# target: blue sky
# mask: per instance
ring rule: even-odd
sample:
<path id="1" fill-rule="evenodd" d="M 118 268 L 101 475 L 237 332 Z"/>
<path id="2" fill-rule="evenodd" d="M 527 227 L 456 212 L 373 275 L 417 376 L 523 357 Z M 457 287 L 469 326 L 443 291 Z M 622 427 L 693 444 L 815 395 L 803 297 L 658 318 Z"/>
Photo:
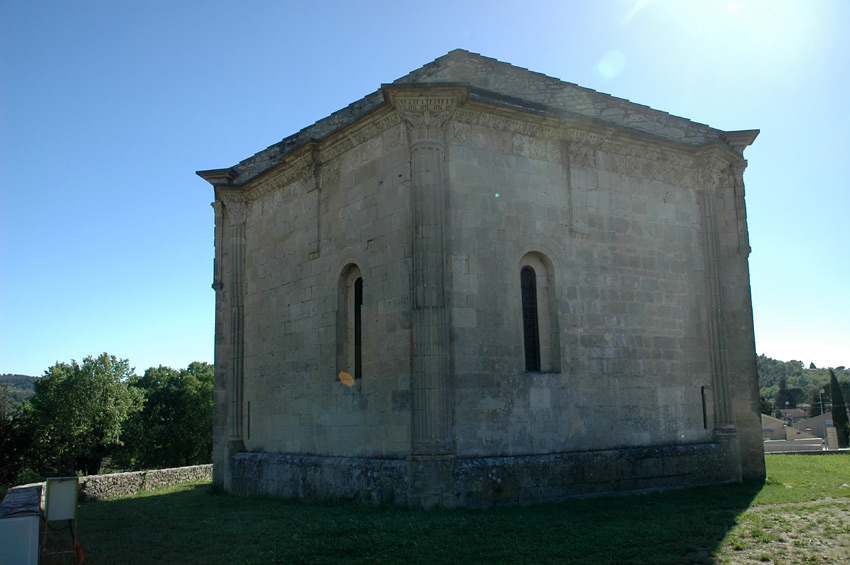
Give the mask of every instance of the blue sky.
<path id="1" fill-rule="evenodd" d="M 847 95 L 850 90 L 850 2 L 623 0 L 536 2 L 401 2 L 171 1 L 0 1 L 0 373 L 41 374 L 54 363 L 106 352 L 129 360 L 139 373 L 159 364 L 180 368 L 195 360 L 213 361 L 213 191 L 194 171 L 230 166 L 455 48 L 462 48 L 725 130 L 760 129 L 762 133 L 746 154 L 750 164 L 745 176 L 752 255 L 750 259 L 757 351 L 772 357 L 826 366 L 850 365 L 850 234 L 846 136 L 850 129 Z"/>

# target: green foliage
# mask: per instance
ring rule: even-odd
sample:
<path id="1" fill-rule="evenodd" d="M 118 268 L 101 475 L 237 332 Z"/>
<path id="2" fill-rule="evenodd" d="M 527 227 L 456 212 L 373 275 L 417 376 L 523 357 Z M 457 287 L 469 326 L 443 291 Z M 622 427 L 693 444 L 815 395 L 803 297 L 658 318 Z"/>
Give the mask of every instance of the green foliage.
<path id="1" fill-rule="evenodd" d="M 58 363 L 46 370 L 44 376 L 36 379 L 14 375 L 3 375 L 7 387 L 0 387 L 0 487 L 41 480 L 47 476 L 120 470 L 162 468 L 212 462 L 212 396 L 214 369 L 209 363 L 195 362 L 179 371 L 163 366 L 148 369 L 142 377 L 136 376 L 128 361 L 104 353 L 96 358 L 86 357 L 82 363 Z M 9 400 L 9 384 L 32 384 L 34 393 L 29 401 L 16 406 Z"/>
<path id="2" fill-rule="evenodd" d="M 81 471 L 87 474 L 97 474 L 103 460 L 115 447 L 120 446 L 122 425 L 132 415 L 142 409 L 142 393 L 128 386 L 128 381 L 134 372 L 127 361 L 104 353 L 96 358 L 89 356 L 80 364 L 73 360 L 70 364 L 58 363 L 51 367 L 35 382 L 35 394 L 23 412 L 24 423 L 31 431 L 32 458 L 38 461 L 41 471 L 45 473 L 74 474 Z"/>
<path id="3" fill-rule="evenodd" d="M 825 388 L 818 388 L 812 389 L 809 400 L 810 409 L 809 407 L 808 417 L 812 418 L 820 415 L 823 413 L 822 408 L 822 404 L 828 406 L 831 404 L 830 399 L 831 397 L 828 393 L 829 386 Z M 824 393 L 819 392 L 824 389 Z"/>
<path id="4" fill-rule="evenodd" d="M 0 487 L 13 484 L 24 466 L 29 443 L 27 431 L 25 427 L 25 421 L 20 415 L 21 409 L 19 408 L 0 418 Z"/>
<path id="5" fill-rule="evenodd" d="M 848 415 L 844 398 L 836 376 L 833 370 L 830 369 L 830 386 L 832 398 L 832 418 L 837 431 L 839 447 L 848 447 L 850 443 L 850 438 L 847 437 L 850 435 L 850 427 L 848 424 Z"/>
<path id="6" fill-rule="evenodd" d="M 126 468 L 145 469 L 174 467 L 212 462 L 212 421 L 213 417 L 212 396 L 214 369 L 209 363 L 193 362 L 185 369 L 179 371 L 163 366 L 148 369 L 142 377 L 131 379 L 130 386 L 144 395 L 145 405 L 143 410 L 135 415 L 127 422 L 124 448 L 116 454 L 115 463 Z"/>
<path id="7" fill-rule="evenodd" d="M 761 355 L 757 358 L 760 389 L 758 393 L 779 409 L 784 409 L 787 400 L 790 408 L 794 408 L 806 403 L 810 404 L 809 415 L 814 416 L 820 414 L 820 389 L 826 389 L 823 397 L 825 410 L 829 411 L 831 405 L 830 380 L 829 368 L 814 368 L 806 369 L 803 362 L 794 360 L 786 362 L 775 360 Z M 850 396 L 850 372 L 844 366 L 834 369 L 839 379 L 840 387 L 845 396 Z M 813 400 L 817 398 L 817 407 Z"/>
<path id="8" fill-rule="evenodd" d="M 34 384 L 35 378 L 23 375 L 9 374 L 0 375 L 0 418 L 9 417 L 11 413 L 17 406 L 30 399 L 34 393 Z"/>

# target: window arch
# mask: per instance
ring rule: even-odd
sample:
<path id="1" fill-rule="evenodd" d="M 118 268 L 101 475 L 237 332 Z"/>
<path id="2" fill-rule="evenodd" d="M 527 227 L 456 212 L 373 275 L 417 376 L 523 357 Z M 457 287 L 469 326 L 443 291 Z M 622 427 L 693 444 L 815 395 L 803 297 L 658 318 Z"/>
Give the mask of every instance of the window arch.
<path id="1" fill-rule="evenodd" d="M 537 252 L 526 253 L 520 263 L 520 279 L 523 346 L 526 372 L 560 372 L 560 346 L 559 323 L 555 293 L 554 277 L 552 264 L 546 256 Z"/>
<path id="2" fill-rule="evenodd" d="M 355 379 L 362 378 L 362 358 L 363 330 L 362 319 L 363 293 L 364 286 L 362 275 L 359 267 L 353 263 L 346 266 L 340 275 L 339 284 L 337 316 L 337 374 L 346 373 Z"/>

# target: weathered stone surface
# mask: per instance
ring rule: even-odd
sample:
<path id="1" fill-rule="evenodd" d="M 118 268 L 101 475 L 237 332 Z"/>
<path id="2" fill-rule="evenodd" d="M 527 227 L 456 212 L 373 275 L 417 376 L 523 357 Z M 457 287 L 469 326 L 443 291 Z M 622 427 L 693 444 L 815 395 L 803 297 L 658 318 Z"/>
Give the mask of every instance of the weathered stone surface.
<path id="1" fill-rule="evenodd" d="M 201 482 L 210 480 L 212 476 L 212 465 L 197 465 L 177 468 L 98 475 L 80 477 L 79 484 L 80 497 L 85 500 L 99 500 L 124 495 L 133 494 L 141 490 L 146 490 L 189 482 Z"/>
<path id="2" fill-rule="evenodd" d="M 764 476 L 747 259 L 749 251 L 743 188 L 743 149 L 755 139 L 756 131 L 725 132 L 458 49 L 234 167 L 199 173 L 214 185 L 216 197 L 216 352 L 214 480 L 235 492 L 269 492 L 298 497 L 350 497 L 418 506 L 537 501 L 612 490 L 662 488 Z M 506 484 L 499 490 L 472 471 L 480 467 Z"/>
<path id="3" fill-rule="evenodd" d="M 532 504 L 607 493 L 645 491 L 734 482 L 741 479 L 735 464 L 739 456 L 731 442 L 535 455 L 491 457 L 417 456 L 401 459 L 328 457 L 259 453 L 241 453 L 232 458 L 232 492 L 243 494 L 265 494 L 309 500 L 328 500 L 351 499 L 370 504 L 454 507 L 458 506 L 479 507 L 506 504 Z"/>

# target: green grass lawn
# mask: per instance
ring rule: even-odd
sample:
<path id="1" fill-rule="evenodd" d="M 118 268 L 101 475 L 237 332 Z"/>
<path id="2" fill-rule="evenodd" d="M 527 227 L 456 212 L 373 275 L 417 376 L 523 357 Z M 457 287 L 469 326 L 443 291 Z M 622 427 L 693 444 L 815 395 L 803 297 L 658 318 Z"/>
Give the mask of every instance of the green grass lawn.
<path id="1" fill-rule="evenodd" d="M 170 563 L 616 563 L 837 563 L 850 561 L 850 453 L 825 455 L 768 455 L 766 484 L 742 484 L 653 494 L 578 500 L 544 505 L 476 510 L 419 510 L 367 507 L 352 503 L 312 504 L 269 498 L 231 496 L 217 493 L 207 484 L 184 485 L 114 500 L 84 504 L 80 509 L 78 534 L 89 564 Z"/>

